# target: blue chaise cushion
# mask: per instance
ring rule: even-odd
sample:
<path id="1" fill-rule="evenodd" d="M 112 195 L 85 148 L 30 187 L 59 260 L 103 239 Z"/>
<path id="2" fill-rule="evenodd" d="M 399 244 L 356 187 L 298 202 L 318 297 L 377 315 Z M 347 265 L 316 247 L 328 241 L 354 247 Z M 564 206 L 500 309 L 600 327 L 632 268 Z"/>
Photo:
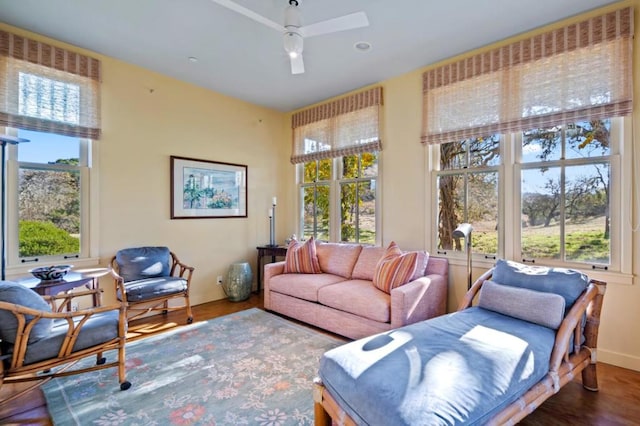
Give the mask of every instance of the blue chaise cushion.
<path id="1" fill-rule="evenodd" d="M 319 375 L 325 385 L 356 423 L 374 426 L 439 425 L 482 425 L 542 379 L 548 373 L 550 356 L 555 343 L 555 330 L 477 307 L 472 307 L 462 311 L 438 317 L 345 344 L 324 354 L 320 360 Z"/>
<path id="2" fill-rule="evenodd" d="M 0 301 L 19 305 L 40 311 L 51 312 L 51 306 L 37 293 L 31 289 L 18 283 L 7 281 L 0 281 Z M 10 311 L 0 310 L 0 337 L 3 342 L 11 343 L 15 343 L 18 324 L 17 317 Z M 35 342 L 48 336 L 52 328 L 53 322 L 52 318 L 40 318 L 30 332 L 28 343 Z M 34 316 L 26 315 L 27 324 L 33 320 Z"/>
<path id="3" fill-rule="evenodd" d="M 118 251 L 116 255 L 116 259 L 120 276 L 127 282 L 142 279 L 169 276 L 171 264 L 170 251 L 168 247 L 138 247 L 125 249 Z"/>
<path id="4" fill-rule="evenodd" d="M 565 299 L 565 309 L 568 311 L 583 291 L 587 288 L 589 281 L 586 275 L 578 271 L 569 269 L 526 265 L 516 262 L 499 259 L 493 271 L 492 280 L 497 283 L 510 286 L 558 294 Z"/>

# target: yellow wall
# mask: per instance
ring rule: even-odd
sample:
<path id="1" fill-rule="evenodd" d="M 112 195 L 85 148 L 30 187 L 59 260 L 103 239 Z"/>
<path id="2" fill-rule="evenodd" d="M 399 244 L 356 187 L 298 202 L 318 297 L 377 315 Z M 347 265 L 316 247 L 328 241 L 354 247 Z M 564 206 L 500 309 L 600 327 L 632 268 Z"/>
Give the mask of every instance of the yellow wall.
<path id="1" fill-rule="evenodd" d="M 289 163 L 290 145 L 290 115 L 249 104 L 112 59 L 93 54 L 103 60 L 103 137 L 99 142 L 99 257 L 103 266 L 118 248 L 146 244 L 168 245 L 185 261 L 196 267 L 193 286 L 193 304 L 224 298 L 223 292 L 215 283 L 215 275 L 224 275 L 229 264 L 241 260 L 251 261 L 255 275 L 255 246 L 267 242 L 269 238 L 267 212 L 272 196 L 278 196 L 278 242 L 295 231 L 296 203 L 295 168 Z M 428 152 L 420 143 L 421 115 L 421 75 L 425 68 L 381 82 L 384 89 L 383 150 L 381 157 L 382 245 L 394 240 L 404 249 L 430 249 L 432 205 L 427 177 Z M 170 154 L 248 165 L 248 219 L 169 220 L 169 158 Z M 640 370 L 640 287 L 636 282 L 631 285 L 610 283 L 605 299 L 600 330 L 599 359 L 605 362 Z M 466 289 L 465 261 L 452 261 L 450 273 L 449 310 L 454 310 Z M 634 235 L 634 278 L 640 271 L 638 257 L 640 242 L 637 231 Z M 601 12 L 628 5 L 635 6 L 637 23 L 640 0 L 628 0 L 595 12 Z M 640 43 L 636 37 L 635 61 L 636 77 L 640 66 Z M 490 264 L 474 264 L 474 276 L 481 274 Z M 636 107 L 633 117 L 635 128 L 640 128 L 640 108 Z M 640 81 L 635 81 L 635 98 L 640 99 Z M 640 170 L 640 161 L 636 157 L 634 167 Z M 640 136 L 636 135 L 633 143 L 637 146 Z M 0 24 L 2 28 L 25 33 Z M 581 19 L 586 15 L 553 26 Z"/>
<path id="2" fill-rule="evenodd" d="M 215 284 L 216 275 L 225 275 L 229 264 L 238 261 L 250 261 L 255 265 L 255 246 L 269 241 L 269 230 L 267 210 L 273 196 L 279 196 L 279 169 L 288 159 L 281 154 L 290 148 L 283 138 L 283 114 L 206 90 L 108 58 L 103 58 L 103 136 L 99 143 L 100 191 L 100 256 L 104 262 L 120 248 L 143 245 L 167 245 L 185 262 L 196 268 L 191 293 L 194 304 L 224 298 L 223 290 Z M 169 159 L 171 155 L 248 165 L 248 218 L 192 219 L 170 220 Z"/>

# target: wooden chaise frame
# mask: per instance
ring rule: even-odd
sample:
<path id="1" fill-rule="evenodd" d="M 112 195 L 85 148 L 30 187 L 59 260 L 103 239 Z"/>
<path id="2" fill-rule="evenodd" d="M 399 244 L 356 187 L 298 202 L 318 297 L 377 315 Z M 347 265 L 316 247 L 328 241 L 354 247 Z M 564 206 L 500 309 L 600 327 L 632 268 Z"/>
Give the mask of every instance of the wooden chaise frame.
<path id="1" fill-rule="evenodd" d="M 125 356 L 126 332 L 126 306 L 121 301 L 113 305 L 93 307 L 72 312 L 63 311 L 73 298 L 86 296 L 90 296 L 99 301 L 102 289 L 92 289 L 84 291 L 50 296 L 41 296 L 52 306 L 52 312 L 42 311 L 15 304 L 0 301 L 0 308 L 13 313 L 17 320 L 18 326 L 13 351 L 9 354 L 0 354 L 0 387 L 4 384 L 34 382 L 0 401 L 0 405 L 6 404 L 55 378 L 109 368 L 116 367 L 121 390 L 129 389 L 131 383 L 126 381 Z M 51 319 L 55 321 L 67 321 L 69 328 L 56 357 L 28 364 L 24 364 L 30 334 L 37 322 L 43 319 Z M 118 336 L 98 345 L 73 352 L 73 348 L 84 324 L 94 315 L 113 310 L 118 310 Z M 96 355 L 96 364 L 88 367 L 74 367 L 78 361 L 92 355 Z M 108 363 L 102 353 L 114 349 L 118 355 L 114 361 Z M 4 365 L 8 359 L 8 365 Z"/>
<path id="2" fill-rule="evenodd" d="M 168 295 L 164 295 L 154 298 L 138 302 L 132 302 L 127 300 L 125 283 L 123 278 L 119 274 L 119 269 L 114 255 L 110 262 L 110 273 L 114 278 L 117 292 L 119 290 L 123 301 L 127 307 L 127 315 L 129 321 L 140 317 L 153 311 L 160 311 L 164 314 L 174 311 L 186 309 L 187 319 L 188 324 L 193 323 L 193 316 L 190 302 L 189 293 L 192 275 L 195 268 L 182 263 L 175 254 L 174 252 L 170 251 L 171 263 L 169 275 L 185 279 L 187 283 L 185 291 Z M 184 303 L 180 306 L 170 306 L 169 301 L 176 298 L 184 298 Z"/>
<path id="3" fill-rule="evenodd" d="M 551 355 L 548 373 L 538 382 L 515 401 L 494 416 L 487 425 L 515 424 L 531 413 L 546 400 L 555 394 L 566 384 L 570 382 L 581 372 L 583 388 L 592 391 L 598 391 L 596 369 L 596 352 L 601 309 L 606 286 L 604 282 L 591 280 L 588 287 L 578 298 L 564 319 L 556 334 L 555 343 Z M 331 425 L 332 421 L 340 425 L 353 425 L 357 424 L 343 409 L 317 377 L 314 382 L 315 425 Z M 485 281 L 491 278 L 493 270 L 489 270 L 479 278 L 465 295 L 459 306 L 458 311 L 471 307 L 474 299 Z M 584 330 L 585 341 L 581 344 L 581 324 L 586 312 L 586 324 Z M 569 353 L 571 339 L 579 350 Z"/>

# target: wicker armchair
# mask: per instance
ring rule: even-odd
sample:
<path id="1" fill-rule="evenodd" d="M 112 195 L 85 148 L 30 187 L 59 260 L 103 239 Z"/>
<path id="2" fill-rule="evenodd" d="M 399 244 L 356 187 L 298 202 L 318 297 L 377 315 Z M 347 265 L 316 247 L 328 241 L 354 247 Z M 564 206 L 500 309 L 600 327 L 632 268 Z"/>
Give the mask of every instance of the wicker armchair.
<path id="1" fill-rule="evenodd" d="M 41 296 L 21 284 L 5 281 L 0 283 L 0 380 L 0 387 L 4 384 L 27 382 L 36 382 L 2 400 L 0 404 L 11 401 L 53 378 L 113 367 L 118 367 L 118 376 L 121 390 L 129 389 L 131 385 L 125 377 L 126 310 L 123 302 L 108 306 L 98 306 L 73 312 L 63 312 L 66 306 L 73 298 L 85 296 L 97 296 L 101 290 L 97 289 L 54 296 Z M 96 364 L 88 367 L 79 367 L 75 365 L 77 361 L 92 355 L 96 355 Z M 102 352 L 115 349 L 118 357 L 112 362 L 108 363 Z"/>
<path id="2" fill-rule="evenodd" d="M 192 275 L 194 268 L 183 263 L 166 247 L 137 247 L 120 250 L 110 261 L 110 271 L 115 280 L 117 298 L 123 301 L 127 306 L 129 320 L 135 319 L 152 311 L 161 311 L 164 315 L 170 311 L 186 309 L 188 325 L 194 321 L 189 299 L 189 289 Z M 177 298 L 184 298 L 184 303 L 179 306 L 170 306 L 169 301 Z"/>

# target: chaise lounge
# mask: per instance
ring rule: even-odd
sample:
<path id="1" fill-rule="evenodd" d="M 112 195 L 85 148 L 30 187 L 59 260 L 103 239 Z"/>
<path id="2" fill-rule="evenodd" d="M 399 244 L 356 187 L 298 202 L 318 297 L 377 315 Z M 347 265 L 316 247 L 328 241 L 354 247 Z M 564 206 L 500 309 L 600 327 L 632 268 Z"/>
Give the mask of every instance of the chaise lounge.
<path id="1" fill-rule="evenodd" d="M 465 296 L 457 312 L 352 342 L 327 352 L 322 357 L 314 392 L 316 425 L 329 425 L 332 419 L 339 424 L 400 425 L 435 424 L 513 424 L 524 418 L 581 372 L 583 385 L 588 390 L 597 391 L 596 352 L 600 312 L 605 288 L 605 283 L 588 280 L 586 276 L 576 271 L 530 266 L 499 260 L 494 268 L 479 278 Z M 477 296 L 477 306 L 471 305 Z"/>

